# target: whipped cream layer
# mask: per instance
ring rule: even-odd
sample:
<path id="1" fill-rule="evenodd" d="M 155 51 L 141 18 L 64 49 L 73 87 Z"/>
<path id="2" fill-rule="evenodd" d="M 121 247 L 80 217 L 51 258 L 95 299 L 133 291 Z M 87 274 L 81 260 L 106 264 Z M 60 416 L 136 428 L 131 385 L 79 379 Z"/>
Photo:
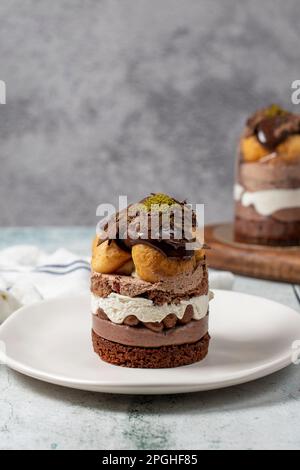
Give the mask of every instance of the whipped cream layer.
<path id="1" fill-rule="evenodd" d="M 240 184 L 236 184 L 234 188 L 234 196 L 235 200 L 240 202 L 245 208 L 253 205 L 257 213 L 263 216 L 269 216 L 278 211 L 286 209 L 299 208 L 300 206 L 300 188 L 290 189 L 269 189 L 250 192 L 246 190 Z"/>
<path id="2" fill-rule="evenodd" d="M 111 293 L 108 297 L 102 297 L 92 294 L 91 303 L 92 313 L 96 315 L 98 308 L 101 308 L 105 313 L 111 322 L 118 324 L 122 324 L 126 317 L 133 314 L 140 322 L 160 322 L 168 315 L 172 313 L 176 315 L 178 319 L 182 319 L 188 305 L 192 305 L 194 312 L 193 319 L 199 320 L 205 317 L 208 311 L 208 305 L 213 296 L 212 292 L 210 292 L 206 295 L 192 297 L 188 300 L 183 300 L 177 304 L 171 304 L 155 305 L 152 300 L 139 297 L 129 297 L 115 293 Z"/>

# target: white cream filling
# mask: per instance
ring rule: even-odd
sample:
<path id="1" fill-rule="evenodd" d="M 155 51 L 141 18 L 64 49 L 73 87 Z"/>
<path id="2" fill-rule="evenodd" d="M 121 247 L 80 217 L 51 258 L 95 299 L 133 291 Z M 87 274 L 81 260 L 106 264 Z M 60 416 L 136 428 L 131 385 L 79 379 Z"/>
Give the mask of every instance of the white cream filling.
<path id="1" fill-rule="evenodd" d="M 178 304 L 171 304 L 155 305 L 152 300 L 139 297 L 133 298 L 115 293 L 111 293 L 108 297 L 104 298 L 92 294 L 91 303 L 92 313 L 96 315 L 98 308 L 102 309 L 113 323 L 121 324 L 127 316 L 134 315 L 142 322 L 160 322 L 170 313 L 175 314 L 180 320 L 183 317 L 187 306 L 192 304 L 194 312 L 193 319 L 198 320 L 204 318 L 208 311 L 208 303 L 213 297 L 213 292 L 208 292 L 210 294 L 193 297 L 188 300 L 183 300 Z"/>
<path id="2" fill-rule="evenodd" d="M 234 189 L 235 200 L 240 201 L 244 207 L 248 207 L 252 204 L 255 208 L 256 212 L 263 216 L 268 216 L 280 210 L 300 207 L 300 188 L 290 189 L 271 189 L 252 192 L 248 192 L 241 186 L 237 184 Z"/>

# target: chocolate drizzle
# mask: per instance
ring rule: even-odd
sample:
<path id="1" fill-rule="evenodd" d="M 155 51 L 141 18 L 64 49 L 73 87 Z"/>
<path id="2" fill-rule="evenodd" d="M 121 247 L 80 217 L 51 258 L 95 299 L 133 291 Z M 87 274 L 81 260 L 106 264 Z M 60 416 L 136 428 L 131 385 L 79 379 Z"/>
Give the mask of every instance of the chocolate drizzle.
<path id="1" fill-rule="evenodd" d="M 269 107 L 258 111 L 248 119 L 246 131 L 245 133 L 246 137 L 250 135 L 255 135 L 260 143 L 270 151 L 274 151 L 278 145 L 282 143 L 287 138 L 292 135 L 300 133 L 300 116 L 286 111 L 275 105 Z"/>
<path id="2" fill-rule="evenodd" d="M 114 239 L 121 249 L 131 252 L 133 246 L 139 244 L 149 245 L 159 251 L 166 256 L 170 258 L 190 259 L 194 254 L 194 250 L 186 250 L 186 243 L 197 242 L 193 232 L 196 228 L 196 216 L 193 210 L 183 202 L 175 201 L 173 206 L 156 211 L 156 225 L 153 221 L 153 212 L 146 210 L 143 204 L 145 199 L 136 205 L 131 205 L 126 209 L 116 214 L 103 228 L 104 233 L 98 243 L 100 244 L 107 240 Z M 191 230 L 188 234 L 182 233 L 185 216 L 190 220 Z"/>
<path id="3" fill-rule="evenodd" d="M 273 150 L 289 136 L 299 132 L 298 126 L 293 126 L 292 118 L 288 116 L 280 116 L 269 118 L 265 118 L 258 124 L 256 128 L 256 132 L 257 138 L 262 145 L 271 150 Z"/>

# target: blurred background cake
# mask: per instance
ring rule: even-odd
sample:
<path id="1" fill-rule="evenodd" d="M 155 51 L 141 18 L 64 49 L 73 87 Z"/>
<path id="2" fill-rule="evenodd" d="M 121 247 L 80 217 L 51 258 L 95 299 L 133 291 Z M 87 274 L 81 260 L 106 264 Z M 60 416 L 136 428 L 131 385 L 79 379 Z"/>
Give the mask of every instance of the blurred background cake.
<path id="1" fill-rule="evenodd" d="M 289 112 L 276 105 L 272 105 L 264 109 L 258 111 L 249 118 L 239 143 L 235 190 L 235 235 L 236 241 L 268 245 L 300 245 L 300 116 Z"/>
<path id="2" fill-rule="evenodd" d="M 189 210 L 186 205 L 163 194 L 157 194 L 148 197 L 139 203 L 141 213 L 149 220 L 148 228 L 144 234 L 138 216 L 128 214 L 131 206 L 124 211 L 117 214 L 115 235 L 113 239 L 114 225 L 108 221 L 101 236 L 97 236 L 93 244 L 91 287 L 92 297 L 92 335 L 94 350 L 103 360 L 120 366 L 150 368 L 173 367 L 189 364 L 203 359 L 207 355 L 210 338 L 208 332 L 208 304 L 211 297 L 208 286 L 208 276 L 204 248 L 192 249 L 187 243 L 196 243 L 196 224 L 193 213 L 191 214 L 192 228 L 189 236 L 175 237 L 178 220 L 175 215 L 175 209 Z M 123 230 L 124 216 L 127 223 L 137 227 L 137 239 Z M 153 206 L 159 221 L 157 233 L 153 233 Z M 167 215 L 171 218 L 167 234 L 163 219 Z M 178 221 L 182 224 L 182 218 Z"/>

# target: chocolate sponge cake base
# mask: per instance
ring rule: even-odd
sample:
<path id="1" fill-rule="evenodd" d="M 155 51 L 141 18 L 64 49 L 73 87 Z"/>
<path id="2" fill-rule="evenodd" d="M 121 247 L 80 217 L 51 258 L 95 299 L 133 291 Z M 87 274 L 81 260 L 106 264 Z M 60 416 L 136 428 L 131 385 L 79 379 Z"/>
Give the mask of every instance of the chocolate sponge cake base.
<path id="1" fill-rule="evenodd" d="M 202 360 L 207 356 L 210 338 L 208 333 L 200 340 L 194 343 L 168 346 L 164 346 L 157 348 L 147 348 L 127 346 L 107 340 L 97 335 L 92 329 L 92 338 L 94 351 L 99 355 L 102 360 L 109 363 L 125 367 L 138 368 L 166 368 L 177 367 L 194 363 Z"/>

